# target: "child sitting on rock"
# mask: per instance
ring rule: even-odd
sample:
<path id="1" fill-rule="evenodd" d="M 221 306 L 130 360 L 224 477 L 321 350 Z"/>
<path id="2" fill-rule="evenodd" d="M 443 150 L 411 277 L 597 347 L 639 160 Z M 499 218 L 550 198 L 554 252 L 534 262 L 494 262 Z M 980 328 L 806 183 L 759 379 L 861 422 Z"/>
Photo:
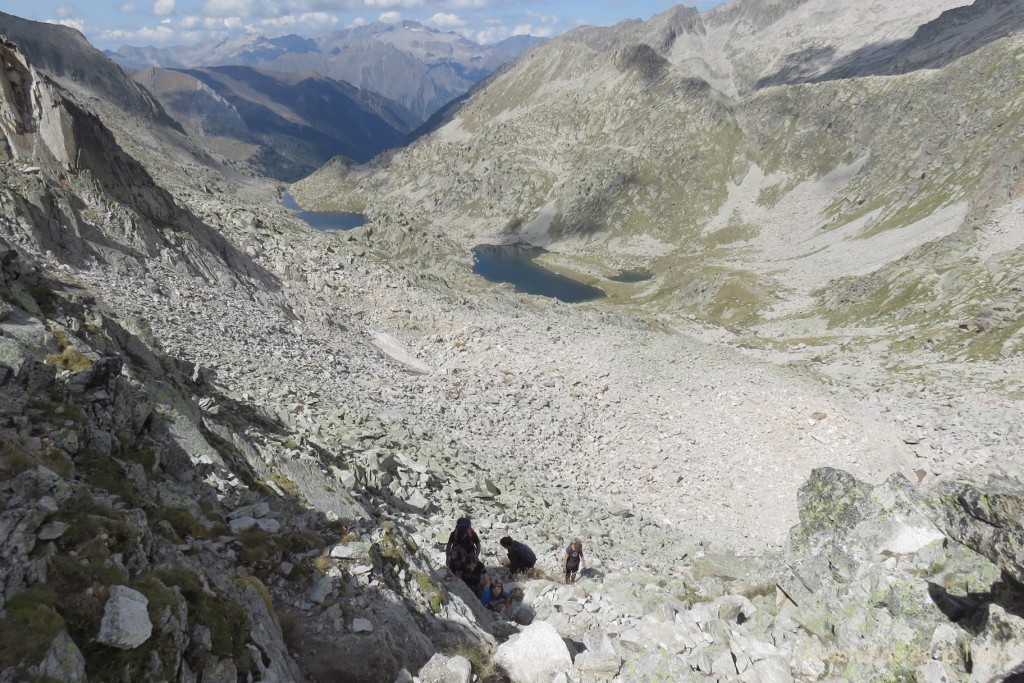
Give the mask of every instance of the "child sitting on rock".
<path id="1" fill-rule="evenodd" d="M 509 592 L 505 590 L 503 584 L 500 579 L 495 579 L 491 583 L 483 592 L 481 596 L 481 600 L 484 606 L 496 612 L 500 612 L 510 605 L 511 601 L 511 596 Z"/>

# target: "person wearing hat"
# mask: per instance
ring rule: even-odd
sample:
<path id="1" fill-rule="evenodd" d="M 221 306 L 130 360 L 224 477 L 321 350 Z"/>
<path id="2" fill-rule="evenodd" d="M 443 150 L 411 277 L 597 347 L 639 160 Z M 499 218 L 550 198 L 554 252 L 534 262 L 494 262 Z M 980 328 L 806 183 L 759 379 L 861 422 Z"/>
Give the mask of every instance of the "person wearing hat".
<path id="1" fill-rule="evenodd" d="M 446 566 L 451 567 L 454 548 L 461 548 L 466 556 L 471 555 L 479 556 L 481 548 L 481 542 L 479 537 L 471 527 L 471 521 L 468 517 L 464 517 L 457 520 L 456 528 L 450 535 L 445 548 L 446 558 Z"/>

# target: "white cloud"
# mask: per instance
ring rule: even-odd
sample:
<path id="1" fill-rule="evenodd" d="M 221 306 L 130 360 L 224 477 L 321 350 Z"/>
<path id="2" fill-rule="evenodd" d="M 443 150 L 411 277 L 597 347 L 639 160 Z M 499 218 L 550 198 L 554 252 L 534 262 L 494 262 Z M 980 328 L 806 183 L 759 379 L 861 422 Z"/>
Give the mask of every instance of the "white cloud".
<path id="1" fill-rule="evenodd" d="M 273 31 L 293 31 L 297 29 L 315 30 L 337 26 L 341 22 L 335 15 L 325 12 L 310 12 L 298 15 L 290 15 L 260 20 L 259 27 Z"/>
<path id="2" fill-rule="evenodd" d="M 388 11 L 383 13 L 379 15 L 378 21 L 385 23 L 398 23 L 402 21 L 402 13 L 395 11 Z"/>
<path id="3" fill-rule="evenodd" d="M 64 26 L 72 28 L 84 33 L 85 31 L 85 24 L 84 20 L 75 18 L 63 18 L 65 19 L 49 20 L 45 23 L 50 23 Z"/>
<path id="4" fill-rule="evenodd" d="M 425 3 L 424 0 L 362 0 L 362 2 L 356 4 L 362 4 L 368 7 L 379 7 L 389 9 L 401 8 L 402 9 L 414 9 L 423 7 Z"/>
<path id="5" fill-rule="evenodd" d="M 76 7 L 70 4 L 62 4 L 57 6 L 56 12 L 59 19 L 69 19 L 73 18 L 79 13 Z"/>
<path id="6" fill-rule="evenodd" d="M 175 37 L 175 32 L 166 26 L 159 26 L 155 28 L 143 27 L 135 31 L 115 30 L 105 30 L 100 34 L 100 38 L 105 41 L 117 41 L 130 44 L 147 43 L 167 43 Z"/>
<path id="7" fill-rule="evenodd" d="M 449 13 L 437 13 L 422 22 L 426 25 L 438 29 L 449 29 L 460 28 L 466 26 L 466 22 L 455 14 Z"/>
<path id="8" fill-rule="evenodd" d="M 488 44 L 495 43 L 510 37 L 518 35 L 530 35 L 538 37 L 551 37 L 554 33 L 554 29 L 549 26 L 539 27 L 528 24 L 522 24 L 511 28 L 505 25 L 493 25 L 473 33 L 469 37 L 481 44 Z"/>
<path id="9" fill-rule="evenodd" d="M 349 25 L 350 28 L 361 27 L 359 26 L 364 26 L 368 23 L 366 19 L 362 17 L 358 17 L 352 21 Z"/>
<path id="10" fill-rule="evenodd" d="M 133 14 L 137 12 L 137 7 L 134 2 L 126 2 L 118 5 L 117 9 L 121 12 L 127 14 Z"/>
<path id="11" fill-rule="evenodd" d="M 246 17 L 259 16 L 267 16 L 275 13 L 265 11 L 264 3 L 251 0 L 206 0 L 203 6 L 203 13 L 207 15 L 216 16 L 242 16 Z"/>
<path id="12" fill-rule="evenodd" d="M 155 0 L 153 7 L 153 12 L 159 16 L 165 16 L 173 13 L 175 6 L 175 0 Z"/>
<path id="13" fill-rule="evenodd" d="M 444 4 L 445 7 L 451 9 L 482 9 L 490 6 L 490 0 L 447 0 Z"/>
<path id="14" fill-rule="evenodd" d="M 528 10 L 525 15 L 537 20 L 542 24 L 557 24 L 561 22 L 561 17 L 554 15 L 549 15 L 541 14 Z"/>

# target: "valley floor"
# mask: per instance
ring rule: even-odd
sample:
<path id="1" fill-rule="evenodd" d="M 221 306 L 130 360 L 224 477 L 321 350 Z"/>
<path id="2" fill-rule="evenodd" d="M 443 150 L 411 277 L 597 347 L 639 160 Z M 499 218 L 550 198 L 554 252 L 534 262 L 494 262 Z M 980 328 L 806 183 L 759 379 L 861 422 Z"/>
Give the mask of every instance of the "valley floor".
<path id="1" fill-rule="evenodd" d="M 266 305 L 243 293 L 182 276 L 170 267 L 156 267 L 140 279 L 96 270 L 82 277 L 129 318 L 144 321 L 165 351 L 213 369 L 224 392 L 250 399 L 274 411 L 292 411 L 312 430 L 333 412 L 360 411 L 464 446 L 489 480 L 537 479 L 602 500 L 609 509 L 622 505 L 649 522 L 666 523 L 716 549 L 752 552 L 780 545 L 797 518 L 796 490 L 814 468 L 830 466 L 875 483 L 898 471 L 913 481 L 980 468 L 1020 471 L 1021 372 L 1019 362 L 936 365 L 860 349 L 791 347 L 786 351 L 754 351 L 724 331 L 682 321 L 656 329 L 595 305 L 573 307 L 496 290 L 456 293 L 416 279 L 377 256 L 362 237 L 322 235 L 294 226 L 282 212 L 267 208 L 259 220 L 270 229 L 241 235 L 239 243 L 280 279 L 286 308 Z M 461 504 L 456 493 L 448 491 L 453 506 Z"/>

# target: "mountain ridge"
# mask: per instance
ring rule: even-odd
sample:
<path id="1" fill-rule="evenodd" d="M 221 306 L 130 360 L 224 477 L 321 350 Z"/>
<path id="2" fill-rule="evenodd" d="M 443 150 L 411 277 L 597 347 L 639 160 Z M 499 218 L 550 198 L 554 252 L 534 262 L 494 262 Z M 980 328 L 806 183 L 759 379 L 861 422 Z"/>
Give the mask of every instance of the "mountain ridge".
<path id="1" fill-rule="evenodd" d="M 285 181 L 296 180 L 337 155 L 364 162 L 385 149 L 400 145 L 417 121 L 417 117 L 400 105 L 373 93 L 365 93 L 348 84 L 310 72 L 297 74 L 262 71 L 248 67 L 235 66 L 168 71 L 151 68 L 135 73 L 135 79 L 147 85 L 186 129 L 206 141 L 210 149 L 236 161 L 251 164 L 259 173 Z"/>
<path id="2" fill-rule="evenodd" d="M 126 46 L 106 54 L 126 68 L 136 69 L 149 67 L 186 68 L 240 65 L 287 72 L 315 71 L 333 79 L 347 82 L 360 89 L 378 93 L 405 106 L 424 119 L 444 104 L 466 92 L 472 85 L 499 65 L 517 56 L 540 40 L 519 36 L 488 46 L 479 45 L 455 33 L 436 31 L 416 22 L 406 21 L 399 24 L 375 23 L 334 32 L 318 38 L 247 36 L 206 43 L 197 46 L 158 48 L 130 48 Z"/>

